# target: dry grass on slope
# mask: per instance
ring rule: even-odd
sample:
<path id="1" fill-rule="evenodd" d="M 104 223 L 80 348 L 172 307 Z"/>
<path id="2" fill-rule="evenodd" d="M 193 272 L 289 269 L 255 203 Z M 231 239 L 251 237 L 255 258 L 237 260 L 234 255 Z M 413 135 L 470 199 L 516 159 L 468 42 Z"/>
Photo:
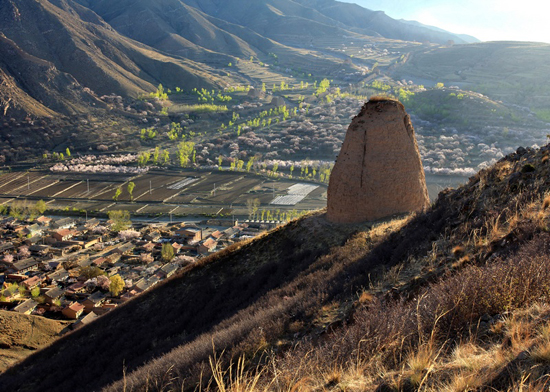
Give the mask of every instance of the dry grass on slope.
<path id="1" fill-rule="evenodd" d="M 389 303 L 378 301 L 363 307 L 355 313 L 353 322 L 327 336 L 320 342 L 302 341 L 288 352 L 270 359 L 269 365 L 253 371 L 236 373 L 223 372 L 217 362 L 215 382 L 212 390 L 231 391 L 363 391 L 367 390 L 388 391 L 536 391 L 541 385 L 550 386 L 550 259 L 546 256 L 550 251 L 550 235 L 545 233 L 528 242 L 516 255 L 505 260 L 498 259 L 483 266 L 470 266 L 426 288 L 412 301 L 399 300 Z"/>
<path id="2" fill-rule="evenodd" d="M 37 316 L 19 314 L 15 312 L 0 311 L 0 373 L 16 362 L 24 358 L 34 351 L 49 344 L 58 338 L 60 332 L 72 322 L 51 320 Z"/>
<path id="3" fill-rule="evenodd" d="M 535 390 L 546 383 L 547 366 L 530 360 L 519 363 L 513 359 L 520 354 L 516 347 L 500 349 L 500 345 L 508 344 L 505 335 L 487 333 L 488 324 L 501 319 L 516 318 L 535 303 L 544 309 L 549 298 L 548 248 L 550 224 L 550 168 L 548 164 L 548 146 L 538 151 L 520 150 L 472 178 L 469 184 L 455 191 L 443 193 L 429 212 L 415 218 L 352 265 L 348 272 L 356 288 L 363 282 L 364 292 L 355 304 L 366 303 L 344 326 L 333 333 L 312 341 L 310 335 L 296 342 L 296 347 L 282 354 L 276 353 L 268 359 L 269 366 L 262 367 L 260 380 L 255 381 L 255 390 L 355 390 L 402 391 L 415 390 Z M 218 376 L 213 389 L 232 390 L 226 377 L 220 385 Z M 382 272 L 365 269 L 372 264 L 368 261 L 383 261 Z M 249 377 L 256 378 L 258 373 L 250 370 Z M 365 271 L 371 272 L 365 283 Z"/>

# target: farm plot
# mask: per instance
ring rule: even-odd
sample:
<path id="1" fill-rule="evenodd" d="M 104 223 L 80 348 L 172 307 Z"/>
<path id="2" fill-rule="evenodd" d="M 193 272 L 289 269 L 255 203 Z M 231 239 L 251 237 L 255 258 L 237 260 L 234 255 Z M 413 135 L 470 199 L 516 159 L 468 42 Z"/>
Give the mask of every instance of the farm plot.
<path id="1" fill-rule="evenodd" d="M 274 205 L 293 206 L 299 203 L 303 200 L 312 192 L 316 190 L 320 186 L 308 184 L 295 184 L 288 188 L 287 193 L 289 194 L 285 195 L 276 197 L 270 204 Z"/>
<path id="2" fill-rule="evenodd" d="M 21 186 L 15 191 L 17 195 L 32 196 L 37 192 L 48 187 L 53 185 L 60 181 L 58 180 L 60 179 L 47 175 L 33 181 L 31 180 L 29 184 Z"/>
<path id="3" fill-rule="evenodd" d="M 28 187 L 29 188 L 44 177 L 44 173 L 39 172 L 35 172 L 23 173 L 19 172 L 16 176 L 12 177 L 8 177 L 6 183 L 0 186 L 0 193 L 4 194 L 17 195 L 24 191 L 29 191 Z M 11 174 L 17 174 L 15 173 L 8 173 Z M 34 188 L 36 190 L 40 188 Z M 45 185 L 43 183 L 42 187 Z"/>
<path id="4" fill-rule="evenodd" d="M 52 183 L 52 185 L 34 192 L 32 196 L 43 197 L 58 197 L 62 193 L 75 186 L 81 182 L 79 181 L 60 181 L 58 182 Z"/>
<path id="5" fill-rule="evenodd" d="M 231 203 L 235 201 L 241 195 L 248 192 L 248 191 L 256 186 L 261 184 L 264 181 L 260 178 L 256 177 L 241 177 L 216 189 L 207 199 L 209 201 L 223 203 Z"/>
<path id="6" fill-rule="evenodd" d="M 237 178 L 242 176 L 242 174 L 227 173 L 223 173 L 210 173 L 206 174 L 201 177 L 201 181 L 198 181 L 188 187 L 185 191 L 186 194 L 193 194 L 205 196 L 209 195 L 214 188 L 214 186 L 221 187 L 225 184 Z"/>
<path id="7" fill-rule="evenodd" d="M 112 182 L 102 181 L 90 181 L 86 182 L 85 180 L 77 182 L 77 184 L 67 189 L 61 193 L 57 195 L 57 197 L 68 198 L 75 198 L 98 199 L 106 199 L 110 198 L 108 192 L 110 191 L 114 192 L 114 190 L 117 184 Z M 88 190 L 88 185 L 89 187 L 89 193 Z"/>
<path id="8" fill-rule="evenodd" d="M 178 195 L 170 200 L 170 203 L 179 204 L 186 204 L 191 203 L 195 200 L 197 196 L 192 194 L 187 194 L 183 195 Z"/>
<path id="9" fill-rule="evenodd" d="M 167 188 L 173 190 L 180 190 L 189 185 L 199 180 L 199 178 L 189 178 L 189 177 L 182 180 L 168 186 Z"/>
<path id="10" fill-rule="evenodd" d="M 215 215 L 219 213 L 224 210 L 220 207 L 204 206 L 198 206 L 196 207 L 179 207 L 175 210 L 173 210 L 173 214 L 177 215 L 190 216 L 188 215 L 197 216 L 202 214 Z M 148 210 L 145 212 L 152 213 Z"/>
<path id="11" fill-rule="evenodd" d="M 22 177 L 26 173 L 20 172 L 13 172 L 11 173 L 5 173 L 0 175 L 0 193 L 6 193 L 10 190 L 12 186 L 11 184 L 15 182 L 18 178 Z"/>
<path id="12" fill-rule="evenodd" d="M 151 175 L 147 174 L 126 181 L 113 188 L 110 195 L 111 199 L 115 194 L 116 188 L 120 188 L 121 192 L 118 198 L 119 201 L 130 201 L 131 199 L 128 189 L 128 185 L 131 180 L 135 185 L 132 194 L 134 200 L 145 201 L 152 201 L 161 202 L 165 199 L 177 193 L 177 190 L 167 190 L 166 186 L 181 179 L 182 177 L 157 174 Z"/>

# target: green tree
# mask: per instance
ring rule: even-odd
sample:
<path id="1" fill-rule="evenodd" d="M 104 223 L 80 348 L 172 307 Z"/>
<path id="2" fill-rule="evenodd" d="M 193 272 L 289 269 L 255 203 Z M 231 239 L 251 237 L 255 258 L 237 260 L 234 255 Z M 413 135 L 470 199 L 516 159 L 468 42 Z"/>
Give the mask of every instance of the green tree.
<path id="1" fill-rule="evenodd" d="M 174 250 L 173 246 L 169 243 L 164 243 L 162 246 L 161 253 L 162 259 L 167 262 L 171 261 L 174 257 Z"/>
<path id="2" fill-rule="evenodd" d="M 253 156 L 252 159 L 251 157 L 247 163 L 246 168 L 247 173 L 248 171 L 249 173 L 253 165 L 254 161 L 255 158 Z"/>
<path id="3" fill-rule="evenodd" d="M 127 189 L 130 196 L 130 199 L 133 200 L 133 191 L 135 187 L 135 183 L 133 182 L 129 182 L 127 186 Z"/>
<path id="4" fill-rule="evenodd" d="M 81 267 L 79 271 L 79 275 L 84 277 L 87 279 L 91 279 L 104 274 L 104 273 L 99 267 L 95 266 L 88 266 L 86 267 Z"/>
<path id="5" fill-rule="evenodd" d="M 156 164 L 158 163 L 158 159 L 160 154 L 160 148 L 157 146 L 154 151 L 153 156 L 153 164 L 157 165 Z"/>
<path id="6" fill-rule="evenodd" d="M 162 155 L 162 159 L 163 165 L 167 165 L 169 161 L 169 154 L 168 150 L 164 150 Z"/>
<path id="7" fill-rule="evenodd" d="M 67 146 L 66 151 L 66 155 L 67 157 L 71 157 L 71 153 L 69 148 Z"/>
<path id="8" fill-rule="evenodd" d="M 118 210 L 108 211 L 109 218 L 112 222 L 111 228 L 114 232 L 118 232 L 129 228 L 132 224 L 129 211 Z"/>
<path id="9" fill-rule="evenodd" d="M 17 219 L 22 219 L 23 217 L 23 208 L 21 204 L 19 202 L 15 201 L 10 205 L 10 209 L 9 216 L 14 218 Z"/>
<path id="10" fill-rule="evenodd" d="M 122 192 L 121 188 L 119 188 L 121 187 L 117 188 L 113 197 L 113 199 L 116 203 L 118 200 L 118 199 Z"/>
<path id="11" fill-rule="evenodd" d="M 43 214 L 46 211 L 47 207 L 46 203 L 42 200 L 40 200 L 36 202 L 35 206 L 36 210 L 39 214 Z"/>
<path id="12" fill-rule="evenodd" d="M 121 293 L 124 288 L 125 284 L 123 279 L 118 275 L 115 275 L 110 278 L 109 290 L 113 296 L 117 296 Z"/>
<path id="13" fill-rule="evenodd" d="M 41 287 L 37 286 L 32 289 L 31 290 L 30 292 L 32 297 L 35 298 L 39 296 L 40 294 L 40 288 Z"/>
<path id="14" fill-rule="evenodd" d="M 190 157 L 194 149 L 194 143 L 192 142 L 180 142 L 178 145 L 178 151 L 177 149 L 178 159 L 181 167 L 185 167 L 189 165 Z"/>

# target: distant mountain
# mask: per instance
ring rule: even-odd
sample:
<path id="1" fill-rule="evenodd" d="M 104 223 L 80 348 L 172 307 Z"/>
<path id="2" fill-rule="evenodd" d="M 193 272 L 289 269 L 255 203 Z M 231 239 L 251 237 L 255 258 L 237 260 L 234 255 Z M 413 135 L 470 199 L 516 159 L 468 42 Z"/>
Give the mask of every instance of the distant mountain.
<path id="1" fill-rule="evenodd" d="M 341 68 L 342 60 L 339 56 L 314 51 L 310 44 L 313 38 L 341 38 L 353 36 L 373 36 L 402 40 L 444 43 L 451 39 L 458 43 L 467 42 L 458 36 L 414 23 L 393 20 L 383 13 L 371 11 L 356 5 L 330 0 L 117 0 L 4 0 L 0 5 L 2 43 L 8 52 L 0 60 L 0 82 L 7 87 L 0 92 L 0 108 L 6 115 L 21 116 L 28 114 L 39 116 L 84 113 L 92 106 L 102 106 L 96 97 L 113 93 L 124 96 L 136 96 L 140 93 L 153 91 L 160 82 L 168 86 L 211 87 L 227 84 L 231 79 L 222 80 L 219 69 L 238 58 L 247 59 L 252 56 L 264 62 L 273 53 L 285 64 L 290 64 L 297 69 L 313 67 L 320 73 L 328 74 Z"/>
<path id="2" fill-rule="evenodd" d="M 204 12 L 221 19 L 248 27 L 260 34 L 285 44 L 285 37 L 290 35 L 317 36 L 321 34 L 346 34 L 346 31 L 353 31 L 363 35 L 377 36 L 408 41 L 427 41 L 444 44 L 451 39 L 458 43 L 467 43 L 457 35 L 443 31 L 438 31 L 422 26 L 415 26 L 390 18 L 384 13 L 366 9 L 355 4 L 345 3 L 333 0 L 232 0 L 228 1 L 212 0 L 201 1 L 193 0 L 181 0 L 186 3 L 198 8 Z"/>
<path id="3" fill-rule="evenodd" d="M 8 0 L 0 3 L 1 30 L 3 37 L 0 43 L 6 50 L 6 55 L 0 56 L 3 83 L 11 86 L 9 90 L 0 93 L 2 111 L 8 115 L 22 110 L 34 115 L 44 115 L 53 111 L 65 114 L 73 114 L 84 110 L 93 101 L 98 100 L 93 96 L 113 93 L 127 96 L 154 90 L 160 82 L 191 87 L 213 86 L 222 82 L 209 67 L 180 57 L 171 57 L 119 34 L 92 11 L 70 0 L 37 0 L 32 2 L 20 0 Z"/>
<path id="4" fill-rule="evenodd" d="M 438 32 L 450 34 L 447 31 L 437 27 L 424 24 L 420 23 L 420 22 L 402 19 L 399 19 L 399 22 L 405 23 L 414 26 L 426 28 L 427 28 Z M 458 37 L 459 37 L 467 43 L 475 43 L 482 42 L 478 39 L 470 35 L 464 34 L 454 34 Z"/>
<path id="5" fill-rule="evenodd" d="M 372 11 L 355 4 L 342 2 L 333 0 L 294 0 L 299 3 L 314 8 L 324 15 L 341 23 L 349 29 L 364 34 L 368 34 L 373 31 L 385 38 L 395 39 L 407 41 L 417 41 L 422 42 L 427 41 L 435 43 L 444 44 L 449 40 L 453 40 L 457 43 L 468 43 L 466 40 L 455 34 L 442 30 L 435 30 L 419 23 L 415 24 L 405 23 L 400 20 L 396 20 L 388 16 L 383 11 Z"/>

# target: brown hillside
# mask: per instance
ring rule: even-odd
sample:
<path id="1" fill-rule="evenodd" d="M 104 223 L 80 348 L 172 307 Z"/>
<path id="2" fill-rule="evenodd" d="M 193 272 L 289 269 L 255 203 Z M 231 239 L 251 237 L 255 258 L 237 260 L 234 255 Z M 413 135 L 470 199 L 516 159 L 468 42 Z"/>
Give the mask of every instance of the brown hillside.
<path id="1" fill-rule="evenodd" d="M 99 95 L 116 93 L 124 96 L 153 91 L 160 82 L 170 85 L 184 85 L 189 88 L 213 86 L 222 82 L 213 75 L 210 68 L 182 58 L 171 58 L 151 48 L 120 35 L 90 10 L 70 0 L 54 1 L 43 0 L 31 1 L 9 0 L 0 3 L 0 17 L 3 21 L 2 32 L 13 47 L 14 56 L 2 58 L 4 72 L 13 79 L 18 88 L 47 107 L 65 114 L 74 114 L 75 107 L 81 110 L 90 100 L 87 96 L 77 97 L 58 94 L 58 90 L 87 88 Z M 48 77 L 41 82 L 30 67 L 47 67 L 48 72 L 64 73 L 63 77 Z M 17 107 L 20 93 L 13 94 L 3 101 L 11 100 Z M 21 62 L 25 62 L 25 72 L 21 72 Z M 58 105 L 56 110 L 48 105 Z"/>
<path id="2" fill-rule="evenodd" d="M 31 353 L 49 344 L 58 338 L 59 334 L 71 322 L 61 322 L 37 316 L 27 315 L 22 315 L 15 312 L 0 311 L 0 372 L 4 371 L 10 366 L 27 356 Z"/>

